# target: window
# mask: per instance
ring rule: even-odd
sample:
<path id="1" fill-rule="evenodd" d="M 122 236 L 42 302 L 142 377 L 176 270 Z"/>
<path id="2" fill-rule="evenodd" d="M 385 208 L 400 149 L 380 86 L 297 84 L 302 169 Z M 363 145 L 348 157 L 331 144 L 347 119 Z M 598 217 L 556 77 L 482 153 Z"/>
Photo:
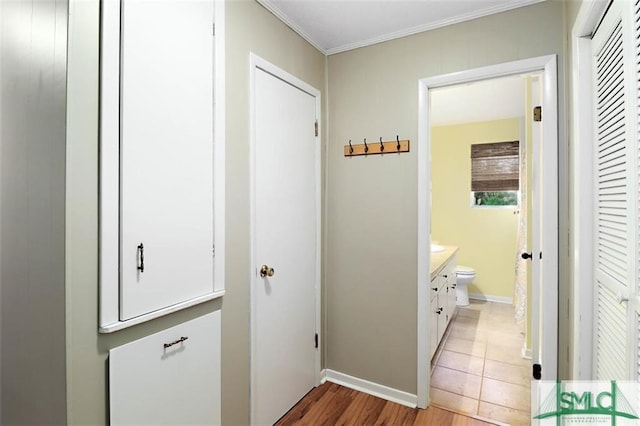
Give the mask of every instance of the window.
<path id="1" fill-rule="evenodd" d="M 519 141 L 506 142 L 471 144 L 471 163 L 472 169 L 471 178 L 472 202 L 473 206 L 518 206 L 519 176 L 520 165 L 519 156 Z"/>
<path id="2" fill-rule="evenodd" d="M 472 192 L 473 198 L 472 202 L 474 206 L 518 206 L 518 191 L 480 191 L 478 192 Z"/>

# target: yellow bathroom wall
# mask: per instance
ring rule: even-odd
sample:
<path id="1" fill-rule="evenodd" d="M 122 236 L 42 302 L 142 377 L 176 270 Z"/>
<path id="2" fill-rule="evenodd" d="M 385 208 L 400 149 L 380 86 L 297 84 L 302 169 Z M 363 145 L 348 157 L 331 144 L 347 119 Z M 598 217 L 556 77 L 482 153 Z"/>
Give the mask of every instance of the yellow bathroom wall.
<path id="1" fill-rule="evenodd" d="M 520 118 L 484 122 L 432 127 L 432 154 L 432 238 L 441 244 L 459 246 L 458 263 L 475 269 L 477 275 L 469 289 L 469 293 L 504 298 L 512 298 L 514 291 L 516 248 L 517 216 L 514 207 L 482 208 L 472 207 L 471 198 L 471 173 L 470 144 L 520 140 Z"/>

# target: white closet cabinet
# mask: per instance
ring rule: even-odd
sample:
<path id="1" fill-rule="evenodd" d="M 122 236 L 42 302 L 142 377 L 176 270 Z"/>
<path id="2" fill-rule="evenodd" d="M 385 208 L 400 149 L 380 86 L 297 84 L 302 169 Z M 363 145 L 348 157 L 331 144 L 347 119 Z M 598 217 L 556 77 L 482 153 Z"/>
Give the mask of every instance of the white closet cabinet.
<path id="1" fill-rule="evenodd" d="M 221 295 L 221 288 L 214 285 L 214 263 L 216 252 L 214 237 L 214 153 L 214 103 L 215 38 L 214 33 L 214 0 L 125 0 L 103 2 L 101 107 L 101 261 L 102 331 L 110 331 L 124 324 L 138 322 Z"/>
<path id="2" fill-rule="evenodd" d="M 220 388 L 220 310 L 116 348 L 109 350 L 109 388 L 110 422 L 111 426 L 124 425 L 215 425 L 221 423 Z"/>
<path id="3" fill-rule="evenodd" d="M 211 292 L 213 280 L 213 105 L 212 100 L 213 86 L 213 3 L 205 1 L 138 1 L 127 0 L 122 3 L 121 100 L 120 174 L 121 178 L 121 253 L 120 308 L 122 321 Z"/>

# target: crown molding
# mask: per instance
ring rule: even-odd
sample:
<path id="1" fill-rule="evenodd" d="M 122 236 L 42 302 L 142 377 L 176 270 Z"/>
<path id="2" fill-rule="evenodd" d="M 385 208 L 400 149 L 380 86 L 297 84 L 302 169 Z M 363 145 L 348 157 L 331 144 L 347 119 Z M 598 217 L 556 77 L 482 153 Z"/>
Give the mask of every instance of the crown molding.
<path id="1" fill-rule="evenodd" d="M 326 49 L 327 56 L 369 46 L 380 43 L 444 27 L 508 11 L 522 7 L 540 3 L 547 0 L 520 0 L 507 4 L 495 6 L 459 16 L 401 30 L 358 42 L 332 48 Z"/>
<path id="2" fill-rule="evenodd" d="M 483 17 L 543 2 L 548 0 L 519 0 L 508 3 L 487 8 L 474 12 L 422 25 L 409 28 L 361 41 L 331 48 L 326 48 L 322 46 L 307 33 L 304 29 L 285 14 L 270 0 L 255 0 L 323 54 L 327 56 L 344 52 L 408 36 Z"/>
<path id="3" fill-rule="evenodd" d="M 257 2 L 288 26 L 295 32 L 308 42 L 315 48 L 323 54 L 327 56 L 327 49 L 324 48 L 300 27 L 299 25 L 289 18 L 289 16 L 284 13 L 273 3 L 269 0 L 256 0 Z"/>

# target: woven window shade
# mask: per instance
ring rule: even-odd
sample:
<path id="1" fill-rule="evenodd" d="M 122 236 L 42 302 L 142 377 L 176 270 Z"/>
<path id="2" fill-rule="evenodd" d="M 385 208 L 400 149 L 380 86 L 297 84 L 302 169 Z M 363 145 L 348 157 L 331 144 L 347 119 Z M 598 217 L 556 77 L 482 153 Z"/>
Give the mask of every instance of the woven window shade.
<path id="1" fill-rule="evenodd" d="M 519 190 L 519 141 L 513 141 L 511 142 L 503 142 L 480 144 L 471 144 L 471 151 L 472 173 L 471 182 L 471 190 L 475 192 L 484 191 L 515 191 Z"/>

